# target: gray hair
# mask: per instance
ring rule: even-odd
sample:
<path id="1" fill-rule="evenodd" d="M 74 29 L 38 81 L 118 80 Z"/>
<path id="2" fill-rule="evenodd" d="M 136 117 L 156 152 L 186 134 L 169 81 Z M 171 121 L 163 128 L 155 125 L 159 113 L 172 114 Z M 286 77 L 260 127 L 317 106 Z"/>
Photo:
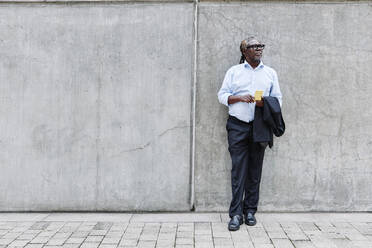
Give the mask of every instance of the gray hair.
<path id="1" fill-rule="evenodd" d="M 248 44 L 253 40 L 259 40 L 254 36 L 249 36 L 249 37 L 243 40 L 240 45 L 240 50 L 242 55 L 241 56 L 240 60 L 240 64 L 244 63 L 245 58 L 244 53 L 247 48 Z"/>

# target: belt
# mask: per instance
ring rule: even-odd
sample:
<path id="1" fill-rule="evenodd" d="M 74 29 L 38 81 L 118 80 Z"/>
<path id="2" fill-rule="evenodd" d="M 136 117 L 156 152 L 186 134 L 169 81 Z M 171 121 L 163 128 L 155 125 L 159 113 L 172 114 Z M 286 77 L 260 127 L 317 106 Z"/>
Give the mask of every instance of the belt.
<path id="1" fill-rule="evenodd" d="M 252 125 L 253 123 L 253 121 L 247 122 L 241 120 L 233 116 L 229 115 L 228 119 L 232 121 L 233 122 L 244 125 Z"/>

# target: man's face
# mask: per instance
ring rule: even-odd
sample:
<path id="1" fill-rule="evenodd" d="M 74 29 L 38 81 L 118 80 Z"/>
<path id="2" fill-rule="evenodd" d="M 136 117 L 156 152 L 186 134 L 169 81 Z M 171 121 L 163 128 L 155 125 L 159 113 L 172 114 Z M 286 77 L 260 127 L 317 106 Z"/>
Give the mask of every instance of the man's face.
<path id="1" fill-rule="evenodd" d="M 259 47 L 263 45 L 257 40 L 252 40 L 247 44 L 247 48 L 244 53 L 246 60 L 249 60 L 253 62 L 259 62 L 261 59 L 263 51 L 263 47 Z"/>

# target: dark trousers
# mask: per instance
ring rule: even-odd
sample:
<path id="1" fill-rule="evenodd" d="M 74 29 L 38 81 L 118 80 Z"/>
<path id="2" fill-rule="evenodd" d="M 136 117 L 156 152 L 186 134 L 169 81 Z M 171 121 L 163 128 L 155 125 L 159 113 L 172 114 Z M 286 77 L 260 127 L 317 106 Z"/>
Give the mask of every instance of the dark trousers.
<path id="1" fill-rule="evenodd" d="M 260 143 L 254 143 L 252 139 L 252 122 L 248 123 L 241 121 L 235 117 L 229 116 L 226 127 L 228 134 L 228 140 L 229 150 L 232 162 L 231 176 L 232 196 L 229 212 L 230 217 L 246 214 L 249 212 L 256 213 L 259 197 L 259 190 L 265 147 L 261 146 Z"/>

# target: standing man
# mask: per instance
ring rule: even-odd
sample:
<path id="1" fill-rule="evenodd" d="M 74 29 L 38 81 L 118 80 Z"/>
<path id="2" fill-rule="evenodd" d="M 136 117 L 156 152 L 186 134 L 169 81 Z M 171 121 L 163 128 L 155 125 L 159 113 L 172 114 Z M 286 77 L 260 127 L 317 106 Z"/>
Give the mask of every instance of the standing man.
<path id="1" fill-rule="evenodd" d="M 243 221 L 243 215 L 246 224 L 252 226 L 256 224 L 255 213 L 256 214 L 259 197 L 259 190 L 265 146 L 258 142 L 253 142 L 252 132 L 255 113 L 255 107 L 263 107 L 264 102 L 262 99 L 255 101 L 254 95 L 256 91 L 263 91 L 263 96 L 269 96 L 276 97 L 281 107 L 282 97 L 279 85 L 277 74 L 275 70 L 263 64 L 261 60 L 262 55 L 265 45 L 260 42 L 254 37 L 250 37 L 241 42 L 240 48 L 242 55 L 239 65 L 232 66 L 226 73 L 222 86 L 218 93 L 218 98 L 220 103 L 226 105 L 229 109 L 229 115 L 226 127 L 228 134 L 228 146 L 232 162 L 231 177 L 232 195 L 232 199 L 229 210 L 229 215 L 231 219 L 228 225 L 228 230 L 233 231 L 238 230 Z"/>

